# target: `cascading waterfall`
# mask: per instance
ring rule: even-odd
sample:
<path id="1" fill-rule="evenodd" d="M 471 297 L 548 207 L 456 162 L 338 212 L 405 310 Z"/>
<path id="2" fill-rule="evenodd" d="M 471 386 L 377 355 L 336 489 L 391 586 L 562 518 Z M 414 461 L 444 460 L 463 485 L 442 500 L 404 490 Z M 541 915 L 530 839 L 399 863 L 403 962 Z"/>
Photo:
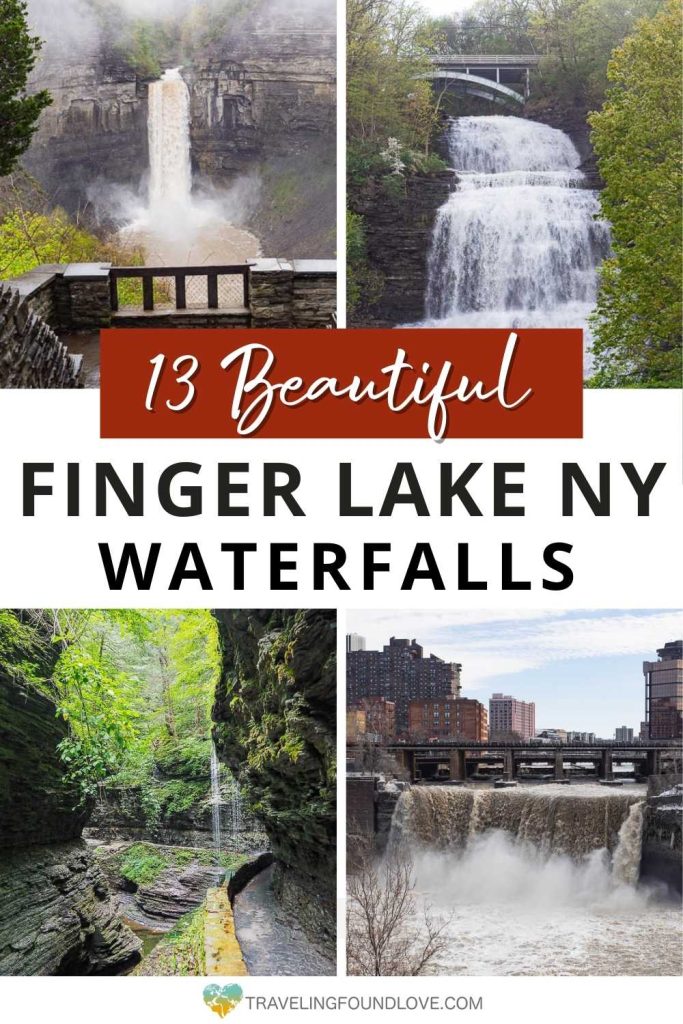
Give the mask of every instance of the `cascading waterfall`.
<path id="1" fill-rule="evenodd" d="M 166 71 L 160 80 L 150 84 L 148 98 L 148 129 L 150 168 L 149 197 L 151 210 L 163 210 L 167 212 L 173 207 L 184 209 L 190 205 L 192 182 L 190 144 L 190 99 L 188 87 L 181 77 L 180 69 L 171 69 Z"/>
<path id="2" fill-rule="evenodd" d="M 212 830 L 213 844 L 217 859 L 220 855 L 222 847 L 221 822 L 221 813 L 222 797 L 220 781 L 220 766 L 214 742 L 212 742 L 210 764 L 211 792 Z"/>
<path id="3" fill-rule="evenodd" d="M 637 881 L 641 854 L 643 805 L 637 796 L 611 792 L 605 795 L 568 795 L 566 790 L 550 792 L 546 789 L 480 790 L 428 786 L 412 788 L 401 794 L 392 820 L 391 843 L 406 843 L 421 849 L 462 851 L 484 834 L 499 829 L 522 845 L 529 844 L 542 856 L 565 855 L 578 861 L 604 849 L 611 856 L 613 874 L 621 881 L 632 885 Z"/>
<path id="4" fill-rule="evenodd" d="M 486 327 L 584 327 L 597 298 L 597 268 L 609 249 L 609 224 L 600 218 L 597 193 L 586 188 L 578 151 L 565 133 L 535 122 L 511 116 L 462 117 L 451 121 L 449 132 L 450 161 L 458 176 L 457 188 L 438 212 L 428 259 L 427 317 L 429 326 Z"/>

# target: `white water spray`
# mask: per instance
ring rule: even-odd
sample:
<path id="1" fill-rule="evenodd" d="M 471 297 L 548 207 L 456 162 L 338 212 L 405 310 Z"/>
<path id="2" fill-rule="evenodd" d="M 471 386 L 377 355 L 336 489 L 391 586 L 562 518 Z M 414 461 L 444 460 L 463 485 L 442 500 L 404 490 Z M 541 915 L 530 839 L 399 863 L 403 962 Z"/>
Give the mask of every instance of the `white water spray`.
<path id="1" fill-rule="evenodd" d="M 584 327 L 597 298 L 597 268 L 609 249 L 609 225 L 600 219 L 597 193 L 586 188 L 578 151 L 565 133 L 526 119 L 509 116 L 462 117 L 451 122 L 449 134 L 450 161 L 458 175 L 457 188 L 438 213 L 428 260 L 427 318 L 429 326 L 486 327 Z"/>

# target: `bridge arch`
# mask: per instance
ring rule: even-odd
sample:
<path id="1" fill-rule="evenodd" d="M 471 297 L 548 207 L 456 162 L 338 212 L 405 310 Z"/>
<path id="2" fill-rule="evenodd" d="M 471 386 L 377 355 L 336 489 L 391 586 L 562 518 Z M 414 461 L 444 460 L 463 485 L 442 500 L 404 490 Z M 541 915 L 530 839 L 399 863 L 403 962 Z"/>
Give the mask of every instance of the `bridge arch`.
<path id="1" fill-rule="evenodd" d="M 502 104 L 515 104 L 524 106 L 525 97 L 515 90 L 495 81 L 465 72 L 443 69 L 436 69 L 418 77 L 434 82 L 447 80 L 454 83 L 456 89 L 467 94 L 490 100 Z"/>

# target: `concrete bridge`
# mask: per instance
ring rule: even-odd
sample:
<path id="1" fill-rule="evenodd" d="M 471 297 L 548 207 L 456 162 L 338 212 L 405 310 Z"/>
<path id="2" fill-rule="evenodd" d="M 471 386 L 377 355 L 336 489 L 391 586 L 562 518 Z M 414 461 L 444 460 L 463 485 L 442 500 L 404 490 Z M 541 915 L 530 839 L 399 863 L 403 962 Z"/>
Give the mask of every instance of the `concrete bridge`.
<path id="1" fill-rule="evenodd" d="M 456 91 L 490 100 L 498 104 L 523 106 L 530 96 L 530 73 L 540 62 L 540 55 L 491 55 L 441 54 L 430 58 L 434 69 L 422 76 L 444 88 L 452 88 Z"/>
<path id="2" fill-rule="evenodd" d="M 614 766 L 633 763 L 635 775 L 643 778 L 672 771 L 680 772 L 682 756 L 681 741 L 654 741 L 626 744 L 604 742 L 595 744 L 514 743 L 476 742 L 455 739 L 420 743 L 389 743 L 384 748 L 408 773 L 412 781 L 429 778 L 464 782 L 483 768 L 488 773 L 510 780 L 524 777 L 551 776 L 557 781 L 568 779 L 581 766 L 590 766 L 589 771 L 602 781 L 611 781 L 614 776 Z"/>

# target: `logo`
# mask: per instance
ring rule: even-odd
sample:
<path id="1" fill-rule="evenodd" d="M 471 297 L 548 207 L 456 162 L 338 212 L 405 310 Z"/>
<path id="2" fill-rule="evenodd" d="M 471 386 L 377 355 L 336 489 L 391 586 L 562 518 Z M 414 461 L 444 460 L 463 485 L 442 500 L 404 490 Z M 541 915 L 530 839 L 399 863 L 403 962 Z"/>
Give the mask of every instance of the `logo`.
<path id="1" fill-rule="evenodd" d="M 234 983 L 220 987 L 218 984 L 211 984 L 205 987 L 203 994 L 204 1001 L 209 1008 L 223 1018 L 235 1008 L 243 998 L 243 992 L 240 985 Z"/>

